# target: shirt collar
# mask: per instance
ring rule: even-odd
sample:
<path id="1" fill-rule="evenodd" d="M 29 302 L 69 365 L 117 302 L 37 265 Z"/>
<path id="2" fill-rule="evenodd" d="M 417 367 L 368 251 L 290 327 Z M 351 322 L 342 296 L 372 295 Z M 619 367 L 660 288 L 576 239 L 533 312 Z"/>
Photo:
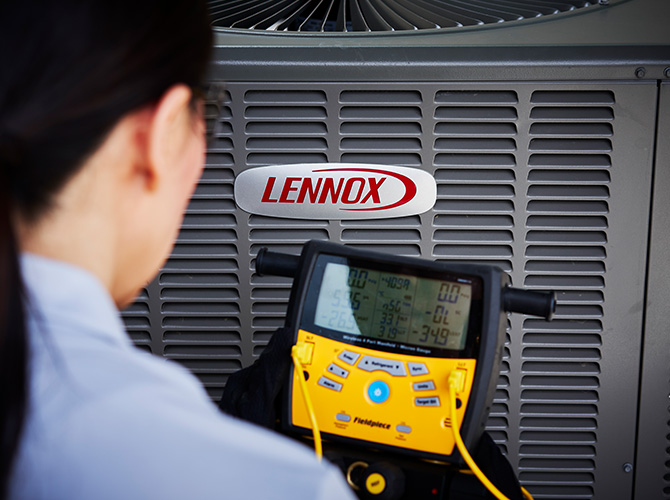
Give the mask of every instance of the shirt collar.
<path id="1" fill-rule="evenodd" d="M 63 322 L 74 326 L 64 330 L 87 335 L 91 341 L 93 337 L 112 344 L 131 346 L 131 341 L 127 335 L 119 313 L 109 293 L 96 276 L 82 268 L 60 261 L 25 252 L 21 257 L 21 268 L 27 295 L 27 313 L 30 318 L 42 320 L 50 325 Z"/>

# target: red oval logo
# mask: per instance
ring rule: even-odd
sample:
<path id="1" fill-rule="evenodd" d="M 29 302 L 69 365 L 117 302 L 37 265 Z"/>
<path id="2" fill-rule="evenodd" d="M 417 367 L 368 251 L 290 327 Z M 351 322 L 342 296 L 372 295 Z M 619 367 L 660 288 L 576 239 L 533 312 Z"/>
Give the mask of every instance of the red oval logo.
<path id="1" fill-rule="evenodd" d="M 240 208 L 251 213 L 282 217 L 312 219 L 358 219 L 396 217 L 422 213 L 433 207 L 436 197 L 436 185 L 432 176 L 424 171 L 407 167 L 360 164 L 296 164 L 252 168 L 239 174 L 235 182 L 235 199 Z M 422 196 L 416 196 L 420 190 Z"/>

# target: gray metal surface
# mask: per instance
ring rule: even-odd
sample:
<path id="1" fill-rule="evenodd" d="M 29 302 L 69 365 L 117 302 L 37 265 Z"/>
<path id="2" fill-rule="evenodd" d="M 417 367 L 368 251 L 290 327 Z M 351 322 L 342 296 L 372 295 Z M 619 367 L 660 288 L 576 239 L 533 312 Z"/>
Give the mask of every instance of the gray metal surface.
<path id="1" fill-rule="evenodd" d="M 645 305 L 646 315 L 643 350 L 642 376 L 640 385 L 639 424 L 635 481 L 636 498 L 670 498 L 670 328 L 668 320 L 668 305 L 670 301 L 670 216 L 670 196 L 670 126 L 670 84 L 663 84 L 660 89 L 659 112 L 652 216 L 650 229 L 649 280 Z"/>
<path id="2" fill-rule="evenodd" d="M 387 33 L 316 34 L 298 33 L 260 33 L 243 30 L 218 30 L 216 34 L 217 50 L 212 71 L 213 79 L 247 81 L 439 81 L 616 80 L 641 79 L 655 80 L 668 78 L 664 69 L 670 65 L 670 3 L 665 0 L 610 0 L 607 4 L 542 18 L 447 30 L 402 31 Z"/>
<path id="3" fill-rule="evenodd" d="M 625 472 L 623 464 L 635 462 L 637 400 L 657 87 L 653 84 L 630 82 L 618 84 L 511 83 L 318 84 L 229 82 L 227 102 L 218 118 L 212 117 L 217 139 L 210 147 L 205 174 L 190 205 L 174 253 L 147 293 L 125 316 L 134 339 L 155 353 L 183 363 L 202 379 L 213 398 L 219 398 L 227 375 L 254 360 L 274 329 L 282 324 L 290 283 L 287 279 L 255 276 L 252 262 L 260 246 L 297 254 L 303 241 L 316 238 L 406 255 L 495 263 L 511 274 L 515 285 L 559 291 L 559 307 L 553 323 L 512 316 L 495 405 L 488 427 L 518 472 L 521 480 L 536 498 L 614 499 L 632 497 L 633 474 Z M 250 166 L 305 162 L 345 161 L 401 165 L 424 169 L 438 180 L 438 201 L 432 211 L 410 218 L 362 221 L 291 220 L 251 215 L 237 209 L 231 193 L 235 175 Z"/>

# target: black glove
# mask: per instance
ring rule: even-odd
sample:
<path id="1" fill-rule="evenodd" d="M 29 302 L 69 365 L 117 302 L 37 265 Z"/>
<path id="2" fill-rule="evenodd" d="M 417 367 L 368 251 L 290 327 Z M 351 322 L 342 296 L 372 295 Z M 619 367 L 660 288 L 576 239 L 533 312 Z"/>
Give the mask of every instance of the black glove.
<path id="1" fill-rule="evenodd" d="M 523 500 L 522 492 L 514 471 L 506 458 L 487 432 L 484 432 L 476 449 L 472 455 L 475 462 L 492 483 L 510 500 Z M 449 490 L 449 500 L 487 500 L 495 498 L 474 475 L 458 473 L 453 477 Z"/>
<path id="2" fill-rule="evenodd" d="M 280 328 L 272 336 L 268 344 L 258 359 L 250 366 L 231 375 L 226 384 L 219 406 L 222 411 L 236 417 L 271 429 L 275 429 L 279 408 L 279 397 L 282 387 L 288 376 L 291 363 L 291 348 L 293 344 L 292 331 L 287 328 Z"/>

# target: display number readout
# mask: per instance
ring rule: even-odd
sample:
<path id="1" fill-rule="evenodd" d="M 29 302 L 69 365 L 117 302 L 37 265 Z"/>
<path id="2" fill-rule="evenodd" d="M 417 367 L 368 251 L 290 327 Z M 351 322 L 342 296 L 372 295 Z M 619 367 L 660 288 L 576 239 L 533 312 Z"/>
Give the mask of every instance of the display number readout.
<path id="1" fill-rule="evenodd" d="M 454 349 L 463 349 L 467 332 L 472 286 L 465 282 L 447 281 L 349 266 L 333 262 L 326 264 L 317 302 L 315 316 L 316 325 L 346 333 L 416 345 Z"/>

